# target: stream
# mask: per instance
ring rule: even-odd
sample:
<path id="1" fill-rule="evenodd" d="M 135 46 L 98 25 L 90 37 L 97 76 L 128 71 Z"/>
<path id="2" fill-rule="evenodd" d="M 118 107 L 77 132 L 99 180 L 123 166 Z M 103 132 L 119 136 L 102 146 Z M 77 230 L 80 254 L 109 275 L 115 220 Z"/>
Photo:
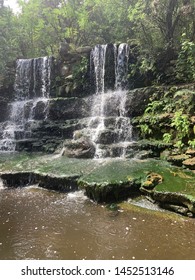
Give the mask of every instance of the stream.
<path id="1" fill-rule="evenodd" d="M 50 259 L 58 260 L 62 259 L 67 260 L 80 260 L 84 259 L 93 260 L 104 259 L 112 260 L 110 259 L 165 260 L 171 259 L 180 260 L 187 260 L 194 259 L 195 253 L 195 241 L 194 237 L 195 225 L 195 220 L 163 211 L 148 209 L 133 205 L 129 210 L 121 207 L 119 211 L 110 211 L 105 206 L 97 204 L 88 199 L 82 191 L 70 193 L 60 193 L 40 188 L 35 185 L 23 188 L 9 189 L 0 186 L 0 259 L 4 260 L 25 259 L 49 260 Z"/>

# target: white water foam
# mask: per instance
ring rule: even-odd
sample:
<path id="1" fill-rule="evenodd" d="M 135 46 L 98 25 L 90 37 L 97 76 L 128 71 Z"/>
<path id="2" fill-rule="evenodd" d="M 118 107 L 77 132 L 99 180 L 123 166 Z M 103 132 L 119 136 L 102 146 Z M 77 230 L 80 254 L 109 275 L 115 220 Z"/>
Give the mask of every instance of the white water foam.
<path id="1" fill-rule="evenodd" d="M 31 131 L 34 126 L 36 122 L 36 114 L 41 114 L 41 119 L 47 119 L 50 89 L 51 67 L 51 57 L 41 57 L 43 58 L 29 59 L 21 59 L 17 60 L 15 83 L 14 89 L 15 93 L 15 101 L 10 104 L 9 115 L 8 119 L 5 123 L 1 124 L 0 131 L 1 132 L 0 139 L 0 152 L 10 152 L 15 151 L 16 147 L 16 140 L 21 139 L 27 139 L 31 137 Z M 40 107 L 37 111 L 36 108 L 40 103 Z"/>
<path id="2" fill-rule="evenodd" d="M 2 190 L 6 188 L 4 187 L 2 179 L 0 177 L 0 190 Z"/>
<path id="3" fill-rule="evenodd" d="M 132 127 L 130 119 L 127 115 L 126 106 L 126 102 L 127 92 L 124 90 L 122 90 L 125 86 L 127 82 L 128 68 L 129 50 L 129 46 L 126 44 L 120 44 L 118 47 L 114 44 L 115 78 L 115 91 L 105 92 L 104 86 L 106 57 L 107 45 L 98 45 L 93 49 L 91 59 L 91 65 L 94 64 L 95 73 L 96 89 L 96 95 L 93 96 L 93 100 L 91 108 L 91 116 L 89 120 L 86 132 L 90 139 L 94 144 L 96 149 L 95 158 L 102 158 L 107 156 L 107 152 L 104 146 L 101 142 L 101 139 L 105 133 L 112 134 L 114 139 L 112 144 L 116 144 L 121 149 L 119 156 L 123 158 L 126 156 L 126 150 L 130 143 L 132 143 Z M 112 124 L 112 128 L 108 128 L 105 123 L 108 118 L 114 119 L 114 123 Z M 108 156 L 111 156 L 110 152 Z"/>

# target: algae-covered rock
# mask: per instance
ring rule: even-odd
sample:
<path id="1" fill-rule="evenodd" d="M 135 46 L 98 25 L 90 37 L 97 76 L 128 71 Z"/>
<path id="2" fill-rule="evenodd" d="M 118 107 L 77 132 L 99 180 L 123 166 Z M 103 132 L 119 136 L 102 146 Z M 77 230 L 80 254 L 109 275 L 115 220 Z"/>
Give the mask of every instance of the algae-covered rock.
<path id="1" fill-rule="evenodd" d="M 56 155 L 29 155 L 21 153 L 17 155 L 8 155 L 0 157 L 0 176 L 3 181 L 5 186 L 12 187 L 19 187 L 31 184 L 37 184 L 42 187 L 49 189 L 65 192 L 75 190 L 78 188 L 84 189 L 88 197 L 98 202 L 115 203 L 143 195 L 149 196 L 163 208 L 168 207 L 178 213 L 189 216 L 195 215 L 195 174 L 189 170 L 184 170 L 178 167 L 174 167 L 164 161 L 158 160 L 115 159 L 103 159 L 99 160 L 68 158 L 64 156 Z"/>
<path id="2" fill-rule="evenodd" d="M 160 183 L 162 183 L 163 179 L 163 178 L 160 174 L 154 173 L 150 173 L 146 178 L 146 180 L 142 183 L 142 187 L 143 187 L 147 189 L 152 189 L 157 185 Z"/>
<path id="3" fill-rule="evenodd" d="M 75 190 L 79 189 L 78 188 L 77 182 L 78 176 L 74 175 L 66 176 L 68 175 L 62 176 L 58 176 L 51 174 L 46 174 L 35 172 L 9 172 L 1 174 L 1 178 L 3 182 L 3 185 L 7 187 L 24 187 L 33 184 L 37 184 L 41 187 L 49 189 L 63 192 L 67 192 Z"/>
<path id="4" fill-rule="evenodd" d="M 121 201 L 139 194 L 140 182 L 137 180 L 128 181 L 124 182 L 123 181 L 119 182 L 113 182 L 91 183 L 84 181 L 81 178 L 79 181 L 79 187 L 85 189 L 86 193 L 87 196 L 91 199 L 99 203 L 105 202 L 107 203 L 111 203 Z"/>
<path id="5" fill-rule="evenodd" d="M 148 195 L 162 207 L 167 209 L 167 206 L 171 210 L 184 215 L 191 216 L 195 214 L 195 188 L 194 190 L 195 183 L 195 179 L 192 173 L 188 174 L 178 170 L 174 172 L 170 169 L 170 174 L 171 176 L 169 180 L 169 176 L 165 176 L 165 180 L 161 184 L 157 184 L 153 187 L 151 183 L 148 188 L 147 184 L 142 184 L 140 191 L 147 195 Z M 172 176 L 172 181 L 171 179 Z"/>

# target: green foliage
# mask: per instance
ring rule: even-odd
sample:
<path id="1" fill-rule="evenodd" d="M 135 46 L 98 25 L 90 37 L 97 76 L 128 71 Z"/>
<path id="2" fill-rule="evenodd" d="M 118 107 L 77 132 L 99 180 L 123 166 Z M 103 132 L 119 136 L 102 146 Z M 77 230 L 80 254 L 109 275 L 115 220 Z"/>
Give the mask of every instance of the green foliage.
<path id="1" fill-rule="evenodd" d="M 175 144 L 176 145 L 174 145 L 177 149 L 182 150 L 183 146 L 184 148 L 184 142 L 183 144 L 182 140 L 178 140 Z"/>
<path id="2" fill-rule="evenodd" d="M 0 57 L 0 87 L 2 86 L 3 80 L 5 76 L 9 75 L 9 66 L 16 58 L 19 53 L 20 53 L 19 48 L 19 43 L 18 38 L 19 32 L 18 28 L 17 19 L 15 15 L 13 13 L 10 8 L 8 8 L 4 6 L 0 7 L 0 36 L 1 40 Z M 8 81 L 9 83 L 9 78 Z"/>
<path id="3" fill-rule="evenodd" d="M 139 126 L 142 137 L 152 137 L 156 139 L 162 139 L 164 143 L 173 143 L 177 148 L 181 149 L 185 146 L 189 145 L 193 146 L 194 143 L 192 139 L 193 129 L 192 125 L 190 121 L 190 116 L 194 114 L 195 106 L 194 99 L 195 101 L 195 92 L 191 90 L 185 89 L 180 90 L 176 87 L 172 87 L 164 93 L 163 98 L 158 98 L 162 93 L 157 91 L 150 99 L 151 101 L 145 110 L 144 115 L 140 118 L 138 128 Z"/>
<path id="4" fill-rule="evenodd" d="M 150 125 L 145 124 L 141 124 L 137 126 L 140 128 L 141 134 L 143 137 L 150 135 L 151 135 L 152 131 L 152 129 L 148 126 Z"/>
<path id="5" fill-rule="evenodd" d="M 182 81 L 185 82 L 189 82 L 194 81 L 195 77 L 195 43 L 186 38 L 186 35 L 185 32 L 182 36 L 181 49 L 179 53 L 176 66 L 176 70 L 177 78 Z"/>
<path id="6" fill-rule="evenodd" d="M 189 140 L 188 143 L 190 148 L 195 149 L 195 139 L 191 140 Z"/>
<path id="7" fill-rule="evenodd" d="M 175 114 L 171 124 L 172 127 L 176 129 L 177 133 L 177 139 L 182 141 L 183 138 L 189 135 L 189 128 L 190 124 L 188 116 L 183 114 L 182 111 L 177 111 L 179 112 L 175 112 Z"/>
<path id="8" fill-rule="evenodd" d="M 17 0 L 22 11 L 16 15 L 8 8 L 1 6 L 0 15 L 0 33 L 1 37 L 0 64 L 0 69 L 3 73 L 7 64 L 11 61 L 19 57 L 26 58 L 47 55 L 57 55 L 60 43 L 66 39 L 72 48 L 75 49 L 79 46 L 100 44 L 112 42 L 115 43 L 127 42 L 131 45 L 139 46 L 139 56 L 136 62 L 133 63 L 129 73 L 130 78 L 136 74 L 144 75 L 150 72 L 154 73 L 157 68 L 155 61 L 163 50 L 176 49 L 180 49 L 176 70 L 178 79 L 182 79 L 182 81 L 190 81 L 194 79 L 195 72 L 194 45 L 195 23 L 193 13 L 194 0 L 186 4 L 186 1 L 161 0 L 106 0 L 66 0 Z M 185 32 L 187 35 L 180 40 L 181 34 Z"/>
<path id="9" fill-rule="evenodd" d="M 86 57 L 82 57 L 81 61 L 77 64 L 74 66 L 73 71 L 73 79 L 77 84 L 78 85 L 84 85 L 87 72 L 88 66 L 88 59 Z"/>
<path id="10" fill-rule="evenodd" d="M 170 143 L 172 138 L 172 135 L 169 133 L 164 133 L 163 136 L 163 142 L 166 143 Z"/>
<path id="11" fill-rule="evenodd" d="M 158 111 L 161 111 L 163 107 L 163 101 L 161 100 L 154 100 L 153 102 L 149 103 L 145 111 L 145 113 L 149 113 L 154 114 Z"/>
<path id="12" fill-rule="evenodd" d="M 141 119 L 140 123 L 142 124 L 139 124 L 138 126 L 140 129 L 142 137 L 146 137 L 152 134 L 152 130 L 149 126 L 148 124 L 144 123 L 141 123 L 143 121 Z"/>

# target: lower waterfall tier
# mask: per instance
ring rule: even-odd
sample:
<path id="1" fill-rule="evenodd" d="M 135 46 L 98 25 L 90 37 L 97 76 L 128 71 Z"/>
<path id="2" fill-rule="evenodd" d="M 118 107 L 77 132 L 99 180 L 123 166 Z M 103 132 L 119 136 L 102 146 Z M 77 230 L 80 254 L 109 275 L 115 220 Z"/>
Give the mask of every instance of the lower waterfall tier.
<path id="1" fill-rule="evenodd" d="M 102 157 L 106 156 L 119 156 L 125 146 L 131 146 L 131 142 L 135 139 L 132 137 L 134 131 L 130 123 L 130 117 L 140 114 L 145 109 L 144 102 L 141 106 L 138 104 L 140 99 L 145 95 L 145 101 L 149 99 L 150 90 L 144 89 L 140 89 L 139 93 L 135 90 L 131 91 L 126 94 L 125 106 L 122 110 L 123 100 L 121 97 L 110 93 L 101 96 L 93 95 L 82 98 L 77 97 L 67 98 L 56 98 L 48 99 L 40 98 L 35 100 L 19 101 L 8 104 L 6 112 L 7 116 L 7 120 L 0 123 L 0 146 L 1 152 L 12 151 L 19 151 L 23 150 L 28 151 L 41 151 L 54 152 L 59 146 L 63 147 L 63 143 L 68 140 L 81 138 L 81 136 L 88 137 L 91 142 L 96 146 L 97 153 L 101 150 Z M 96 111 L 92 111 L 92 106 L 100 98 L 100 106 L 95 106 Z M 14 114 L 8 118 L 11 107 Z M 108 99 L 112 101 L 112 106 L 106 102 Z"/>

